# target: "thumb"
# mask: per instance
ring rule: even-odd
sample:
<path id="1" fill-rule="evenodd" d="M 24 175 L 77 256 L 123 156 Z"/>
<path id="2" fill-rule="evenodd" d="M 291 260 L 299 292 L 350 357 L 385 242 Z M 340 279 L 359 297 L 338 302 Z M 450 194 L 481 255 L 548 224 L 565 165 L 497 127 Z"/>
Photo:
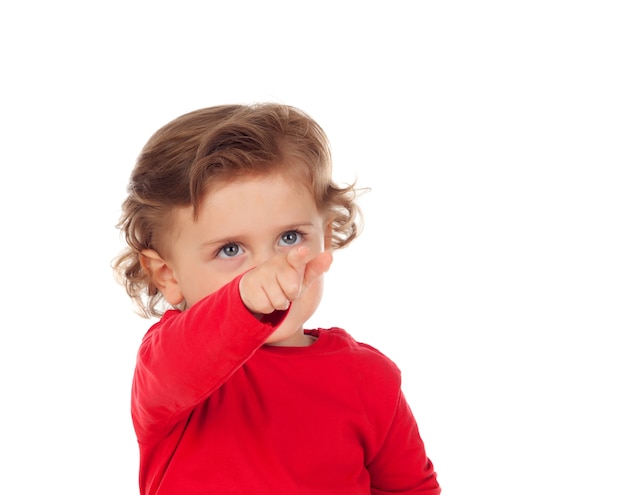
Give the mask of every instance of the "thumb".
<path id="1" fill-rule="evenodd" d="M 333 257 L 330 251 L 323 251 L 309 261 L 306 265 L 303 282 L 303 287 L 307 288 L 319 277 L 329 270 L 333 260 Z"/>

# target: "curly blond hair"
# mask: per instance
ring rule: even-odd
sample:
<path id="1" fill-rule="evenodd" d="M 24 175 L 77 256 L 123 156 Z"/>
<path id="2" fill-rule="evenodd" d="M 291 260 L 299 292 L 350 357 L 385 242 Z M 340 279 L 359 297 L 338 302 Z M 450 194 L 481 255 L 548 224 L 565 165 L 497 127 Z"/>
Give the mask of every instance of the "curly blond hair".
<path id="1" fill-rule="evenodd" d="M 127 246 L 113 261 L 114 273 L 135 304 L 138 313 L 144 317 L 161 317 L 166 307 L 166 302 L 140 263 L 141 252 L 148 248 L 162 253 L 165 248 L 164 237 L 170 228 L 175 208 L 192 206 L 196 213 L 201 200 L 214 184 L 227 182 L 245 176 L 282 172 L 310 188 L 319 211 L 329 216 L 332 228 L 331 249 L 343 248 L 356 238 L 361 229 L 361 212 L 355 200 L 358 193 L 354 183 L 341 187 L 331 180 L 332 164 L 329 144 L 324 131 L 310 116 L 296 108 L 281 104 L 266 103 L 250 105 L 225 105 L 206 108 L 184 114 L 162 127 L 148 140 L 136 162 L 127 189 L 128 195 L 122 205 L 122 213 L 118 226 Z"/>

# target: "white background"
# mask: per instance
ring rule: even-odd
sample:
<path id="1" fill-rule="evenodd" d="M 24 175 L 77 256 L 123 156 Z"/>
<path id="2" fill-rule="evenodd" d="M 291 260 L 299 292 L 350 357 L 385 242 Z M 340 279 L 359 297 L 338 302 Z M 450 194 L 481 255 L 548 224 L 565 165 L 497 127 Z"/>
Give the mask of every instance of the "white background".
<path id="1" fill-rule="evenodd" d="M 215 104 L 279 101 L 303 108 L 325 128 L 333 146 L 337 180 L 372 188 L 362 199 L 366 222 L 364 235 L 338 255 L 328 276 L 326 297 L 310 326 L 340 326 L 389 355 L 403 370 L 404 387 L 446 494 L 625 494 L 625 297 L 626 19 L 618 1 L 591 1 L 253 2 L 7 2 L 0 8 L 1 242 L 3 316 L 1 327 L 0 493 L 137 494 L 137 450 L 129 412 L 129 391 L 136 350 L 149 323 L 135 315 L 122 288 L 114 283 L 108 264 L 121 247 L 115 226 L 129 173 L 143 144 L 157 128 L 186 111 Z"/>

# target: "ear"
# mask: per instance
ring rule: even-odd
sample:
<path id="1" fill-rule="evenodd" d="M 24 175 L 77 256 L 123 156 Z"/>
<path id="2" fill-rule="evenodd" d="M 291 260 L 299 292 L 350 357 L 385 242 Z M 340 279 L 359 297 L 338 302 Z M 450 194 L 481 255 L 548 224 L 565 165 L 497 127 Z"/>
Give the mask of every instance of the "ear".
<path id="1" fill-rule="evenodd" d="M 157 288 L 170 305 L 174 306 L 182 302 L 184 298 L 174 274 L 173 270 L 167 261 L 162 258 L 155 250 L 149 249 L 141 251 L 140 258 L 140 263 L 145 272 L 149 274 L 151 281 Z"/>

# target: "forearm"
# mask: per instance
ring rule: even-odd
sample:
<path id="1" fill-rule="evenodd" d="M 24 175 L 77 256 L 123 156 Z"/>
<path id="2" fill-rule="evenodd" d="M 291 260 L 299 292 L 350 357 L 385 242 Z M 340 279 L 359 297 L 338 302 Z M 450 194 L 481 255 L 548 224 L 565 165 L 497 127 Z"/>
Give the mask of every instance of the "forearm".
<path id="1" fill-rule="evenodd" d="M 270 319 L 259 322 L 242 304 L 238 291 L 238 280 L 235 280 L 183 312 L 166 316 L 148 332 L 139 350 L 133 384 L 132 411 L 136 425 L 151 430 L 166 426 L 185 414 L 219 387 L 260 347 L 276 327 L 277 322 Z"/>

